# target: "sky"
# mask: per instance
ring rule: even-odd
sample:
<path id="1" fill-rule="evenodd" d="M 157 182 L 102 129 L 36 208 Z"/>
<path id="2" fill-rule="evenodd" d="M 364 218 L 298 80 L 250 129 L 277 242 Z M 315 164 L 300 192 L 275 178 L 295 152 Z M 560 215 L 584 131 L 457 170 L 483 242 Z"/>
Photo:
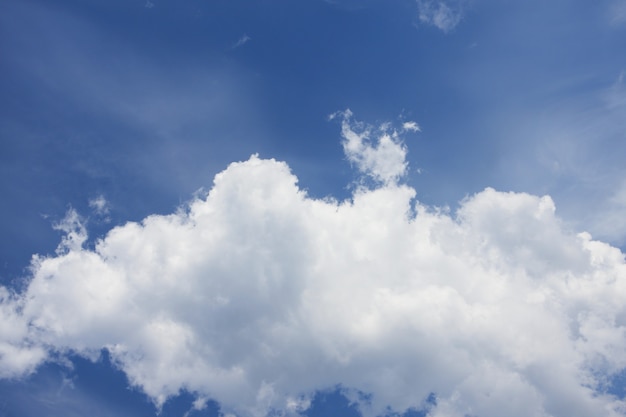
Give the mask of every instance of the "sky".
<path id="1" fill-rule="evenodd" d="M 297 0 L 6 0 L 0 3 L 0 296 L 0 417 L 46 416 L 307 417 L 551 417 L 626 416 L 626 110 L 626 0 Z"/>

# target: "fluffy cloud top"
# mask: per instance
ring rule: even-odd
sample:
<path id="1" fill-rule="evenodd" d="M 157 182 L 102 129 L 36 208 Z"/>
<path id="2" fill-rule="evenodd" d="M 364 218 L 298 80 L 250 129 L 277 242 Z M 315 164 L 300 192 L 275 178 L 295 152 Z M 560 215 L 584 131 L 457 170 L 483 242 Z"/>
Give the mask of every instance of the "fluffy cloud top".
<path id="1" fill-rule="evenodd" d="M 114 228 L 90 250 L 83 247 L 87 237 L 79 216 L 72 211 L 61 226 L 67 234 L 55 256 L 34 258 L 29 286 L 21 295 L 0 287 L 0 376 L 11 377 L 30 372 L 52 352 L 75 352 L 95 359 L 102 348 L 107 348 L 116 364 L 158 404 L 184 387 L 202 398 L 216 398 L 224 412 L 247 416 L 265 416 L 268 412 L 295 413 L 305 408 L 314 391 L 342 384 L 369 417 L 420 406 L 432 393 L 437 399 L 428 416 L 537 417 L 626 416 L 626 404 L 609 392 L 611 378 L 626 367 L 626 264 L 620 250 L 571 231 L 558 220 L 552 199 L 520 193 L 502 193 L 489 188 L 464 200 L 455 214 L 420 204 L 413 189 L 397 182 L 406 169 L 405 150 L 393 130 L 358 125 L 344 112 L 342 130 L 346 154 L 361 172 L 380 181 L 377 187 L 357 189 L 349 201 L 314 200 L 297 186 L 297 180 L 285 163 L 253 156 L 248 161 L 233 163 L 215 177 L 212 191 L 171 215 L 156 215 Z M 374 145 L 363 140 L 376 134 Z M 358 392 L 371 394 L 367 402 Z"/>

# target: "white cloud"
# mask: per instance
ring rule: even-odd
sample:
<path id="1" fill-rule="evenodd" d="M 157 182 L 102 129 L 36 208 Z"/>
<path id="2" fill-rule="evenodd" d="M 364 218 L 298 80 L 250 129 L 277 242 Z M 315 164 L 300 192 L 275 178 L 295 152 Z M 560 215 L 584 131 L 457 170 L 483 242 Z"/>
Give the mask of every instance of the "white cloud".
<path id="1" fill-rule="evenodd" d="M 32 372 L 39 363 L 44 360 L 47 354 L 45 349 L 41 346 L 35 345 L 30 341 L 28 325 L 25 317 L 19 313 L 24 301 L 5 288 L 0 285 L 0 377 L 9 378 L 16 377 L 26 373 Z"/>
<path id="2" fill-rule="evenodd" d="M 89 200 L 89 207 L 93 210 L 95 214 L 101 217 L 107 217 L 110 213 L 110 204 L 102 194 L 98 196 Z"/>
<path id="3" fill-rule="evenodd" d="M 384 184 L 390 184 L 395 183 L 406 174 L 407 168 L 406 157 L 407 149 L 401 142 L 398 131 L 392 128 L 389 123 L 384 123 L 377 129 L 365 124 L 352 121 L 352 111 L 348 110 L 330 115 L 331 119 L 342 116 L 342 143 L 344 152 L 350 162 L 355 165 L 359 172 L 368 176 L 375 180 Z M 403 130 L 419 131 L 419 129 L 413 121 L 403 124 Z"/>
<path id="4" fill-rule="evenodd" d="M 422 130 L 421 129 L 417 123 L 413 121 L 408 121 L 403 123 L 403 131 L 419 132 Z"/>
<path id="5" fill-rule="evenodd" d="M 464 200 L 455 215 L 419 204 L 412 188 L 396 183 L 406 169 L 406 150 L 390 124 L 378 129 L 354 122 L 349 112 L 341 113 L 345 153 L 363 174 L 381 180 L 376 188 L 359 187 L 349 201 L 314 200 L 306 195 L 285 163 L 253 156 L 247 161 L 234 163 L 215 177 L 212 191 L 170 216 L 156 215 L 112 229 L 92 250 L 82 248 L 84 228 L 72 211 L 62 225 L 68 234 L 56 256 L 35 258 L 27 291 L 16 297 L 1 289 L 0 371 L 5 377 L 28 372 L 44 359 L 45 350 L 74 351 L 92 358 L 104 346 L 131 381 L 159 403 L 183 388 L 199 394 L 198 407 L 209 397 L 218 400 L 225 414 L 261 417 L 271 410 L 293 413 L 306 408 L 313 392 L 340 384 L 359 401 L 355 390 L 373 394 L 369 403 L 360 402 L 361 411 L 370 416 L 419 406 L 433 392 L 438 399 L 429 416 L 479 415 L 483 417 L 544 416 L 626 416 L 626 404 L 605 392 L 608 379 L 626 366 L 626 263 L 620 250 L 567 229 L 556 216 L 552 198 L 487 189 Z"/>
<path id="6" fill-rule="evenodd" d="M 57 255 L 61 255 L 68 252 L 80 250 L 88 238 L 86 229 L 84 225 L 84 219 L 79 215 L 77 211 L 70 207 L 63 220 L 53 226 L 54 229 L 63 232 L 64 235 L 56 250 Z"/>
<path id="7" fill-rule="evenodd" d="M 418 11 L 420 21 L 426 24 L 432 25 L 447 33 L 452 30 L 462 21 L 466 0 L 417 0 Z"/>
<path id="8" fill-rule="evenodd" d="M 242 46 L 250 41 L 252 39 L 246 33 L 239 38 L 237 42 L 233 44 L 232 48 L 234 49 Z"/>

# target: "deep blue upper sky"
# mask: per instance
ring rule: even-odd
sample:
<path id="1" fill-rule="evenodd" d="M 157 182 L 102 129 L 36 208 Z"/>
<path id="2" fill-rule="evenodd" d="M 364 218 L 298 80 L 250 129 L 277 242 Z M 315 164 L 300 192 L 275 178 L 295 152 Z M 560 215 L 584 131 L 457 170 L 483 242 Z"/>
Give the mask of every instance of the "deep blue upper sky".
<path id="1" fill-rule="evenodd" d="M 355 175 L 340 148 L 339 123 L 327 119 L 334 112 L 350 108 L 358 119 L 371 123 L 417 121 L 422 131 L 406 138 L 410 170 L 407 180 L 424 204 L 455 207 L 460 200 L 485 188 L 551 195 L 564 222 L 623 248 L 626 241 L 626 89 L 626 3 L 622 0 L 441 1 L 458 14 L 459 22 L 442 28 L 420 16 L 420 3 L 413 0 L 184 0 L 4 0 L 0 5 L 0 112 L 0 283 L 17 288 L 33 253 L 53 253 L 61 235 L 51 227 L 72 207 L 88 218 L 93 238 L 103 234 L 112 227 L 156 213 L 170 213 L 201 188 L 210 189 L 214 175 L 233 161 L 246 160 L 252 154 L 286 161 L 310 196 L 347 198 Z M 98 373 L 117 388 L 127 383 L 118 375 L 82 362 L 72 372 L 49 365 L 28 381 L 1 382 L 0 416 L 28 415 L 18 404 L 44 408 L 40 415 L 81 415 L 95 408 L 94 415 L 153 416 L 152 406 L 138 395 L 108 411 L 112 398 L 90 385 L 89 375 Z M 92 202 L 101 196 L 108 202 L 109 211 L 98 213 Z M 50 400 L 68 408 L 51 412 Z M 188 402 L 171 415 L 183 415 Z"/>

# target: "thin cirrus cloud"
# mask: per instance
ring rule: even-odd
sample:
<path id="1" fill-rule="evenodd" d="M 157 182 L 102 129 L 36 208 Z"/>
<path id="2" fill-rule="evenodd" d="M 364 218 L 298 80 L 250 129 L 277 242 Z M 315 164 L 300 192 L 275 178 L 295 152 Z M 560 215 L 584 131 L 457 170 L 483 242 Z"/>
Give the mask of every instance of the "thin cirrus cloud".
<path id="1" fill-rule="evenodd" d="M 246 161 L 233 163 L 215 177 L 211 191 L 170 215 L 152 215 L 139 222 L 115 227 L 91 249 L 86 248 L 87 232 L 80 216 L 72 210 L 58 227 L 66 232 L 55 256 L 34 257 L 28 287 L 19 294 L 0 288 L 0 375 L 10 378 L 30 373 L 52 354 L 74 353 L 95 359 L 105 347 L 116 365 L 159 406 L 182 389 L 196 393 L 198 409 L 209 399 L 218 400 L 225 414 L 264 416 L 271 412 L 293 414 L 307 409 L 314 392 L 340 384 L 366 417 L 404 411 L 430 402 L 429 417 L 479 415 L 484 417 L 626 415 L 626 404 L 612 393 L 610 381 L 626 367 L 626 265 L 619 249 L 567 229 L 556 215 L 552 198 L 487 189 L 464 200 L 456 213 L 420 204 L 413 189 L 400 181 L 407 168 L 402 135 L 419 127 L 409 122 L 396 130 L 389 123 L 378 127 L 356 122 L 349 111 L 334 114 L 341 123 L 342 141 L 347 158 L 369 182 L 358 182 L 349 201 L 309 198 L 286 163 L 253 155 Z"/>
<path id="2" fill-rule="evenodd" d="M 609 20 L 612 25 L 617 26 L 623 26 L 626 22 L 626 1 L 622 0 L 614 0 L 611 4 L 609 8 Z"/>
<path id="3" fill-rule="evenodd" d="M 509 186 L 519 189 L 548 193 L 558 202 L 561 216 L 571 222 L 576 222 L 577 227 L 590 231 L 593 235 L 623 248 L 626 241 L 626 220 L 623 215 L 626 205 L 626 173 L 619 157 L 626 152 L 623 137 L 626 130 L 626 91 L 623 80 L 623 74 L 620 69 L 608 86 L 583 92 L 574 97 L 569 96 L 542 110 L 543 115 L 531 110 L 518 112 L 534 122 L 512 131 L 507 123 L 498 122 L 500 135 L 508 138 L 507 147 L 500 153 L 501 161 L 497 174 L 499 178 L 507 178 Z"/>
<path id="4" fill-rule="evenodd" d="M 419 18 L 422 23 L 428 24 L 436 27 L 444 32 L 448 32 L 452 30 L 461 22 L 467 0 L 450 0 L 446 1 L 440 0 L 417 0 L 418 14 Z"/>
<path id="5" fill-rule="evenodd" d="M 233 44 L 232 49 L 235 49 L 240 47 L 244 45 L 250 41 L 251 39 L 251 37 L 246 34 L 244 34 Z"/>

